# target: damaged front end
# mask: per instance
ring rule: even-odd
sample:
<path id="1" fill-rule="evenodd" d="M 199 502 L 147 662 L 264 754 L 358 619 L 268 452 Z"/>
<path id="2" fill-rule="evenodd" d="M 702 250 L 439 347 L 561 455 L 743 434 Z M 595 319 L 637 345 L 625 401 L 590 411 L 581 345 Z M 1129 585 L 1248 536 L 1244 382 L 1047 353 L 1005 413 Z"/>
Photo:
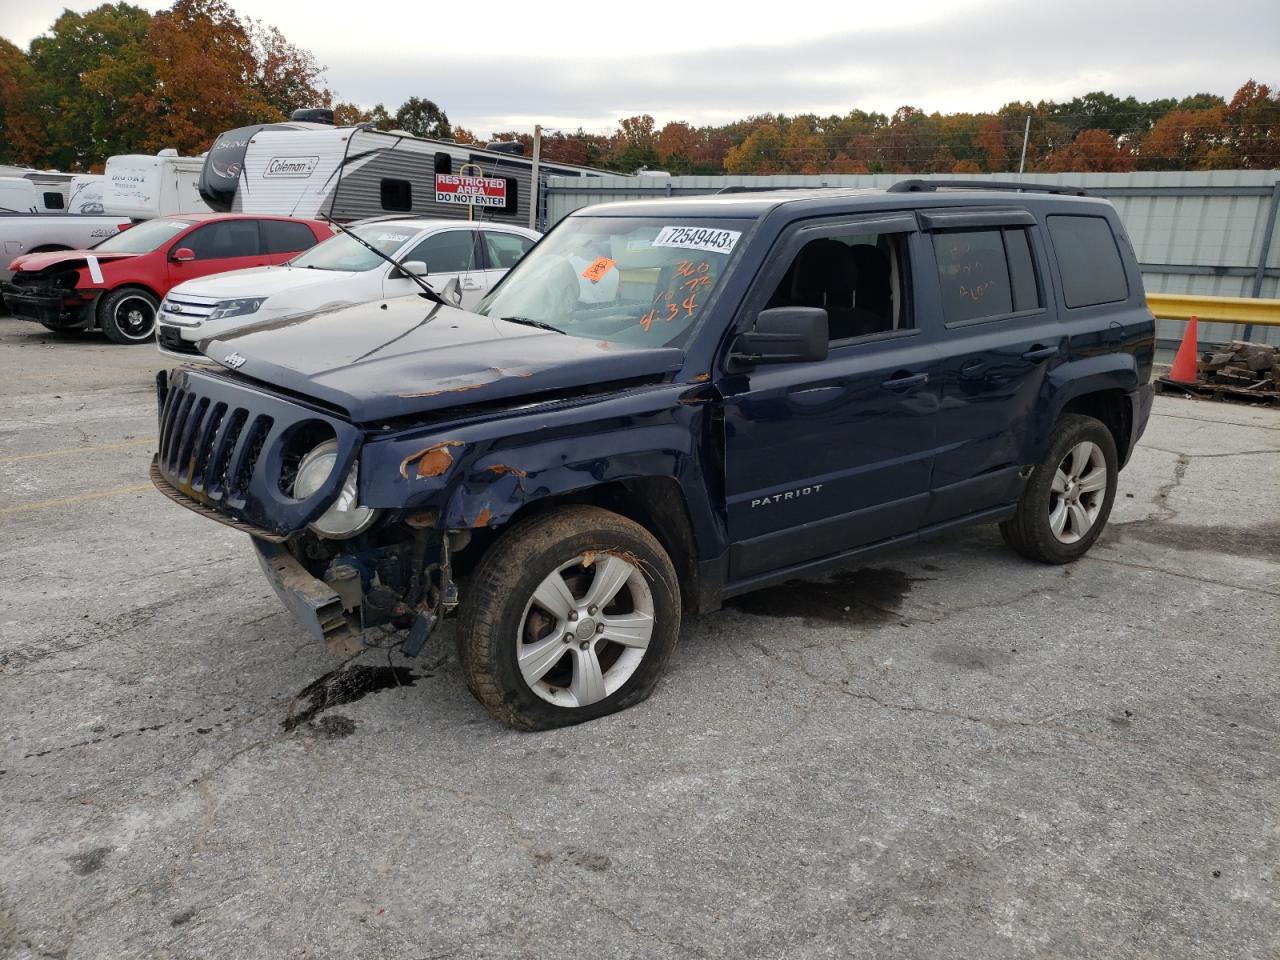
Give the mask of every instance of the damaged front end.
<path id="1" fill-rule="evenodd" d="M 20 271 L 15 273 L 11 281 L 0 285 L 0 292 L 5 306 L 14 317 L 40 323 L 52 329 L 74 330 L 92 328 L 94 321 L 94 308 L 102 290 L 76 288 L 81 279 L 78 270 L 61 265 L 37 271 Z"/>
<path id="2" fill-rule="evenodd" d="M 368 646 L 384 646 L 388 630 L 408 632 L 398 644 L 407 656 L 418 653 L 441 618 L 459 603 L 451 565 L 452 551 L 465 545 L 471 533 L 442 529 L 437 509 L 373 509 L 361 505 L 358 459 L 364 438 L 361 430 L 327 410 L 282 398 L 220 376 L 184 369 L 157 379 L 160 410 L 159 451 L 152 467 L 152 480 L 162 493 L 191 510 L 250 534 L 262 569 L 281 599 L 307 631 L 338 655 L 349 656 Z"/>

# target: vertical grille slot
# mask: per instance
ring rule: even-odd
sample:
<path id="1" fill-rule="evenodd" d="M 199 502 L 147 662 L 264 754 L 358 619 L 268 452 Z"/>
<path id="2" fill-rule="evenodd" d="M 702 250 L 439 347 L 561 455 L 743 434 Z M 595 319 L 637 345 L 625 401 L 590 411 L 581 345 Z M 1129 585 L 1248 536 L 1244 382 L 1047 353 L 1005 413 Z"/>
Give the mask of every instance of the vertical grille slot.
<path id="1" fill-rule="evenodd" d="M 183 393 L 176 399 L 174 413 L 169 423 L 166 435 L 162 444 L 162 452 L 168 469 L 172 472 L 176 472 L 179 468 L 177 453 L 178 442 L 187 417 L 195 399 L 194 395 L 187 393 Z"/>
<path id="2" fill-rule="evenodd" d="M 209 467 L 213 452 L 213 441 L 226 415 L 227 407 L 226 403 L 217 403 L 212 408 L 201 429 L 193 455 L 194 463 L 192 476 L 190 482 L 193 489 L 204 491 L 207 487 L 210 479 Z"/>
<path id="3" fill-rule="evenodd" d="M 257 415 L 243 433 L 228 467 L 228 472 L 232 474 L 228 494 L 242 500 L 249 488 L 254 469 L 268 434 L 273 424 L 273 418 L 266 415 Z"/>
<path id="4" fill-rule="evenodd" d="M 228 467 L 233 453 L 248 416 L 246 409 L 236 408 L 226 419 L 212 445 L 213 452 L 209 469 L 209 478 L 207 492 L 211 499 L 220 499 L 226 492 L 229 486 Z"/>
<path id="5" fill-rule="evenodd" d="M 181 476 L 185 478 L 188 485 L 192 481 L 194 447 L 209 405 L 209 398 L 201 397 L 196 399 L 181 430 L 176 458 L 176 468 Z"/>

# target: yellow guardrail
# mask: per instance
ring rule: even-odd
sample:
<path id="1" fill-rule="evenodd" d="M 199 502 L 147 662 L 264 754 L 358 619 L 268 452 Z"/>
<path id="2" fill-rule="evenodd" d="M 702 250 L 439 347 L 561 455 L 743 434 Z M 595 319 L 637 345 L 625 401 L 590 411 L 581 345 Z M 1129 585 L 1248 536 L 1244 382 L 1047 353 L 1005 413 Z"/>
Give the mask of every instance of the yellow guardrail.
<path id="1" fill-rule="evenodd" d="M 1147 299 L 1149 307 L 1156 317 L 1166 319 L 1186 320 L 1193 315 L 1202 321 L 1223 322 L 1261 326 L 1280 326 L 1280 300 L 1251 298 L 1149 293 Z"/>

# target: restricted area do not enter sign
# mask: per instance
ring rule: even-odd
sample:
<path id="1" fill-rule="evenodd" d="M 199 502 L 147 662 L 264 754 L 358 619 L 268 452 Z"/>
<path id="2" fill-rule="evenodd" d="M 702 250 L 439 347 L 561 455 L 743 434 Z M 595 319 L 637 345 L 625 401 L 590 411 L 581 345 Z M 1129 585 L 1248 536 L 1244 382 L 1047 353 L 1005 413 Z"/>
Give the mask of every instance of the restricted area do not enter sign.
<path id="1" fill-rule="evenodd" d="M 502 207 L 506 205 L 506 181 L 502 179 L 446 174 L 436 174 L 435 179 L 436 202 L 479 206 L 484 207 Z"/>

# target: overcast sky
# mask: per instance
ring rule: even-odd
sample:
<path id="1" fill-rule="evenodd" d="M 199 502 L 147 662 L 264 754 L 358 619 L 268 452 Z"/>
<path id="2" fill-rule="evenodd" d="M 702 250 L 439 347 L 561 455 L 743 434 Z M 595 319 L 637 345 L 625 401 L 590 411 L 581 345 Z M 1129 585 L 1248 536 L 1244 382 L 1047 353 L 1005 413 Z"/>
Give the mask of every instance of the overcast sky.
<path id="1" fill-rule="evenodd" d="M 713 124 L 764 112 L 845 113 L 854 108 L 889 112 L 906 103 L 929 111 L 992 110 L 1014 99 L 1065 99 L 1097 89 L 1146 99 L 1211 91 L 1228 97 L 1247 78 L 1280 85 L 1280 2 L 1269 0 L 1076 0 L 1070 3 L 957 0 L 922 2 L 767 3 L 697 3 L 662 0 L 609 4 L 488 1 L 482 4 L 416 0 L 232 0 L 237 12 L 278 26 L 291 41 L 308 48 L 328 67 L 326 81 L 344 100 L 395 107 L 412 94 L 434 99 L 456 124 L 478 133 L 533 127 L 611 129 L 621 117 L 647 112 L 659 119 Z M 0 34 L 23 46 L 52 23 L 62 9 L 91 10 L 94 0 L 0 0 Z M 141 5 L 153 10 L 165 5 L 144 0 Z"/>

